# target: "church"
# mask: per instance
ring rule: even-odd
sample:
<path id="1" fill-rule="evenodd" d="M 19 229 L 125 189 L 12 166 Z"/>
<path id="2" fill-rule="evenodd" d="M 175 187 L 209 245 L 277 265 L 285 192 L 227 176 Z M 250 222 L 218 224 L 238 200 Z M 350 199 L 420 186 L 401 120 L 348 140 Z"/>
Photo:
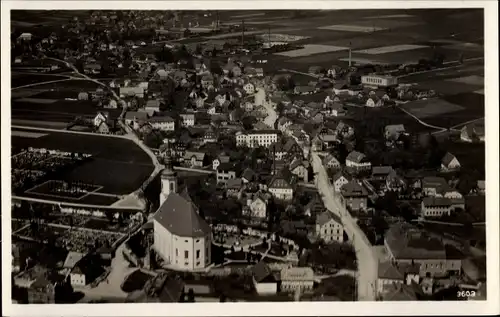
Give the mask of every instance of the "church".
<path id="1" fill-rule="evenodd" d="M 162 172 L 161 177 L 161 183 L 160 206 L 153 218 L 154 238 L 154 248 L 157 253 L 165 262 L 171 268 L 181 271 L 191 271 L 202 270 L 211 264 L 211 246 L 212 236 L 210 227 L 198 213 L 198 207 L 194 204 L 189 195 L 186 188 L 179 192 L 178 187 L 177 176 L 172 167 L 172 160 L 170 151 L 167 148 L 165 158 L 165 168 Z"/>

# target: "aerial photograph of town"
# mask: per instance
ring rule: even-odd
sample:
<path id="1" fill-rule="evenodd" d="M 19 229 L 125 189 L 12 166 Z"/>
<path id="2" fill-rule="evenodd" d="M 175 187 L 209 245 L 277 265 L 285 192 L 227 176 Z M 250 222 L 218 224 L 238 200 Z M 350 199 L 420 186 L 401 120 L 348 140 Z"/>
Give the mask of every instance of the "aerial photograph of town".
<path id="1" fill-rule="evenodd" d="M 11 295 L 13 304 L 124 303 L 428 301 L 485 301 L 486 295 L 484 9 L 249 10 L 10 10 L 11 233 Z"/>

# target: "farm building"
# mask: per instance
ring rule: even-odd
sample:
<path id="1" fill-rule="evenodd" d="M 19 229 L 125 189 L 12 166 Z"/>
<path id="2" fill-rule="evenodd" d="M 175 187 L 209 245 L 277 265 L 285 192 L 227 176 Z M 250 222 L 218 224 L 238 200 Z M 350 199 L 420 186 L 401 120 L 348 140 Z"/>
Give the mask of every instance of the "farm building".
<path id="1" fill-rule="evenodd" d="M 89 98 L 89 94 L 86 92 L 80 92 L 78 95 L 78 100 L 88 100 Z"/>
<path id="2" fill-rule="evenodd" d="M 17 39 L 19 42 L 24 41 L 31 41 L 31 40 L 33 36 L 31 33 L 22 33 Z"/>

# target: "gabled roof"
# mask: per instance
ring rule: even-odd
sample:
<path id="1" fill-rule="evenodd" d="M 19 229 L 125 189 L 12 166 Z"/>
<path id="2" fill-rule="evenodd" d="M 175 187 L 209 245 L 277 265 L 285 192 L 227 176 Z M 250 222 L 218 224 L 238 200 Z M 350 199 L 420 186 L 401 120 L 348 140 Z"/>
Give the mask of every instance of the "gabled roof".
<path id="1" fill-rule="evenodd" d="M 146 112 L 129 111 L 130 112 L 126 112 L 125 117 L 125 119 L 130 120 L 147 120 L 148 118 L 148 116 Z"/>
<path id="2" fill-rule="evenodd" d="M 316 224 L 320 225 L 320 226 L 325 224 L 329 222 L 330 220 L 334 220 L 337 224 L 343 225 L 342 220 L 335 214 L 327 210 L 317 215 L 316 220 Z"/>
<path id="3" fill-rule="evenodd" d="M 424 197 L 422 201 L 425 207 L 449 207 L 453 204 L 452 203 L 451 199 L 447 198 L 437 197 Z"/>
<path id="4" fill-rule="evenodd" d="M 333 182 L 335 182 L 342 177 L 343 177 L 347 180 L 350 181 L 352 180 L 352 176 L 348 174 L 343 171 L 338 171 L 333 177 Z"/>
<path id="5" fill-rule="evenodd" d="M 198 161 L 202 161 L 206 158 L 205 157 L 206 154 L 202 152 L 188 151 L 186 151 L 184 157 L 184 159 L 190 159 L 194 156 Z"/>
<path id="6" fill-rule="evenodd" d="M 364 160 L 365 160 L 366 156 L 364 154 L 357 151 L 351 151 L 347 156 L 346 160 L 348 160 L 353 162 L 360 163 Z"/>
<path id="7" fill-rule="evenodd" d="M 457 158 L 449 152 L 447 152 L 444 157 L 443 157 L 441 162 L 446 166 L 447 166 L 455 159 Z"/>
<path id="8" fill-rule="evenodd" d="M 292 162 L 289 167 L 290 171 L 292 171 L 296 168 L 300 166 L 304 166 L 306 169 L 308 166 L 308 161 L 304 160 L 300 158 L 295 158 Z"/>
<path id="9" fill-rule="evenodd" d="M 290 170 L 286 168 L 283 168 L 280 172 L 273 176 L 270 181 L 268 187 L 271 188 L 285 188 L 283 189 L 293 188 L 293 184 L 294 186 L 296 181 L 296 175 L 292 174 Z"/>
<path id="10" fill-rule="evenodd" d="M 340 163 L 336 157 L 332 154 L 331 153 L 329 154 L 323 159 L 322 163 L 326 165 L 332 161 L 334 161 L 334 164 L 336 164 L 340 165 Z"/>
<path id="11" fill-rule="evenodd" d="M 398 284 L 398 285 L 394 287 L 393 291 L 386 294 L 383 298 L 384 301 L 414 301 L 418 299 L 416 291 L 414 285 Z"/>
<path id="12" fill-rule="evenodd" d="M 241 178 L 234 178 L 236 179 L 231 179 L 227 180 L 226 184 L 226 188 L 231 189 L 238 189 L 238 190 L 242 188 L 243 183 Z"/>
<path id="13" fill-rule="evenodd" d="M 173 234 L 183 237 L 203 237 L 211 232 L 211 228 L 201 217 L 198 213 L 198 210 L 191 200 L 186 198 L 186 193 L 182 192 L 182 196 L 177 193 L 171 193 L 157 211 L 154 217 L 155 220 L 166 229 Z"/>
<path id="14" fill-rule="evenodd" d="M 252 267 L 252 275 L 257 283 L 266 282 L 272 282 L 265 280 L 269 277 L 272 277 L 272 272 L 270 268 L 266 263 L 261 261 Z"/>
<path id="15" fill-rule="evenodd" d="M 168 116 L 154 116 L 148 119 L 149 122 L 164 122 L 168 123 L 176 121 L 174 119 Z"/>
<path id="16" fill-rule="evenodd" d="M 372 176 L 378 175 L 381 176 L 388 176 L 393 170 L 391 166 L 374 166 L 372 169 Z"/>
<path id="17" fill-rule="evenodd" d="M 341 191 L 343 196 L 346 197 L 366 197 L 368 194 L 367 190 L 355 180 L 351 180 L 350 182 L 342 186 Z"/>
<path id="18" fill-rule="evenodd" d="M 65 261 L 63 265 L 64 268 L 68 268 L 72 269 L 85 255 L 85 254 L 78 252 L 70 251 L 67 256 Z"/>
<path id="19" fill-rule="evenodd" d="M 251 168 L 246 168 L 243 172 L 241 176 L 241 178 L 244 178 L 249 181 L 253 180 L 255 178 L 256 174 Z"/>
<path id="20" fill-rule="evenodd" d="M 395 266 L 390 262 L 383 262 L 378 264 L 378 278 L 381 279 L 402 280 L 400 281 L 404 280 L 404 274 Z"/>

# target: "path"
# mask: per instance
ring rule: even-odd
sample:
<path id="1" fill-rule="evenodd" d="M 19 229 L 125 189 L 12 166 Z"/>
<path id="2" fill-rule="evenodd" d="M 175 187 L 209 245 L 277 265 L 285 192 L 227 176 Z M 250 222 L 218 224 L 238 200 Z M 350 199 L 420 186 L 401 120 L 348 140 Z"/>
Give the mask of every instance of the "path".
<path id="1" fill-rule="evenodd" d="M 321 77 L 318 75 L 316 75 L 308 73 L 298 71 L 289 69 L 280 69 L 280 71 L 285 72 L 289 72 L 297 74 L 299 74 L 311 77 L 315 79 L 317 79 Z"/>
<path id="2" fill-rule="evenodd" d="M 274 129 L 275 127 L 276 120 L 278 119 L 278 115 L 277 113 L 273 108 L 271 104 L 267 101 L 265 97 L 266 92 L 264 89 L 260 89 L 256 92 L 256 96 L 258 94 L 265 95 L 259 97 L 264 99 L 264 102 L 262 103 L 263 107 L 267 110 L 268 116 L 265 118 L 264 123 Z"/>
<path id="3" fill-rule="evenodd" d="M 11 87 L 11 91 L 25 88 L 28 88 L 41 85 L 50 84 L 54 83 L 63 82 L 71 80 L 82 80 L 79 78 L 67 78 L 63 79 L 55 80 L 51 81 L 47 81 L 38 83 L 29 84 L 12 88 Z"/>
<path id="4" fill-rule="evenodd" d="M 484 120 L 486 118 L 483 117 L 475 119 L 460 123 L 460 124 L 455 125 L 449 128 L 452 130 L 457 131 L 456 128 L 458 127 L 462 127 L 466 125 L 480 120 Z M 440 130 L 442 131 L 438 131 L 431 133 L 433 134 L 437 134 L 445 132 L 447 130 Z"/>
<path id="5" fill-rule="evenodd" d="M 356 255 L 358 268 L 357 291 L 357 296 L 359 301 L 375 301 L 376 297 L 376 288 L 375 288 L 377 277 L 378 263 L 371 247 L 370 243 L 355 221 L 336 195 L 329 181 L 326 170 L 322 162 L 316 152 L 311 152 L 311 160 L 312 166 L 315 173 L 315 180 L 318 191 L 321 195 L 326 208 L 331 212 L 334 213 L 341 218 L 344 225 L 344 229 L 350 239 L 353 243 Z"/>

